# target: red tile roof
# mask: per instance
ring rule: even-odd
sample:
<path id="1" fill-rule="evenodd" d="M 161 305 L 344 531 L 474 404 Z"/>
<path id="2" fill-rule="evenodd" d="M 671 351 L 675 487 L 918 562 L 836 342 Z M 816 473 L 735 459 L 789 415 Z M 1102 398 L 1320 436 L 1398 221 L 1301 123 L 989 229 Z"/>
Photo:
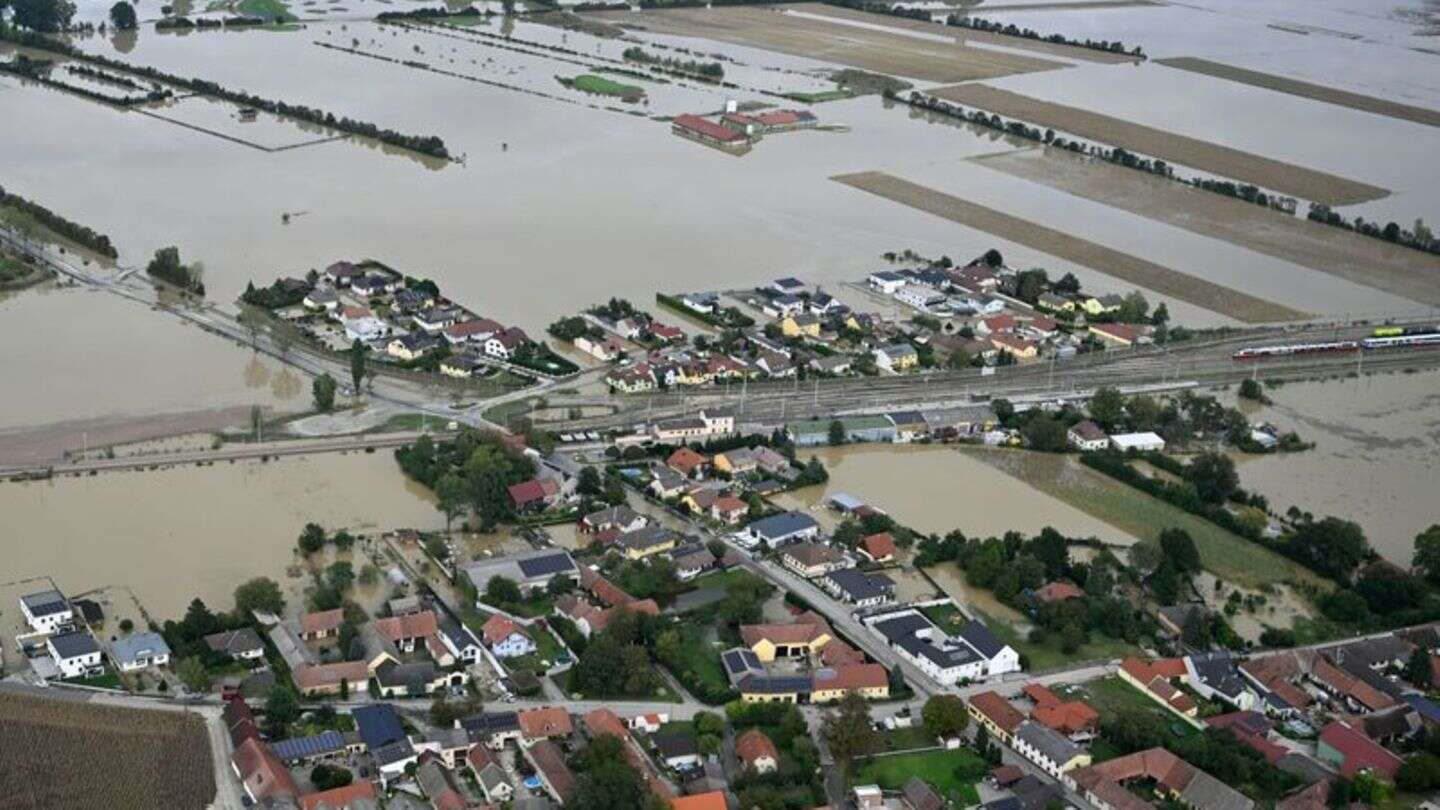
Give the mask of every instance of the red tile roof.
<path id="1" fill-rule="evenodd" d="M 518 507 L 524 507 L 530 504 L 543 501 L 548 497 L 547 490 L 543 482 L 538 479 L 532 479 L 508 487 L 507 491 L 513 503 Z"/>
<path id="2" fill-rule="evenodd" d="M 1035 596 L 1042 603 L 1048 603 L 1083 597 L 1085 592 L 1072 583 L 1061 581 L 1047 583 L 1036 590 Z"/>
<path id="3" fill-rule="evenodd" d="M 1018 710 L 1006 699 L 994 691 L 987 691 L 969 697 L 970 706 L 1007 734 L 1012 734 L 1025 719 L 1024 715 Z"/>
<path id="4" fill-rule="evenodd" d="M 515 633 L 519 633 L 528 637 L 528 633 L 517 623 L 508 617 L 501 614 L 494 614 L 486 621 L 482 628 L 482 636 L 485 643 L 491 645 L 501 642 Z"/>
<path id="5" fill-rule="evenodd" d="M 311 793 L 300 798 L 301 810 L 344 810 L 360 800 L 374 800 L 378 796 L 372 783 L 366 780 L 361 780 L 351 784 L 321 792 Z"/>
<path id="6" fill-rule="evenodd" d="M 888 531 L 865 536 L 861 541 L 861 547 L 872 559 L 881 560 L 894 555 L 896 548 L 893 536 Z"/>
<path id="7" fill-rule="evenodd" d="M 298 797 L 301 791 L 285 766 L 266 744 L 253 738 L 246 740 L 232 755 L 232 762 L 245 784 L 246 790 L 256 801 L 275 796 Z"/>
<path id="8" fill-rule="evenodd" d="M 688 447 L 679 447 L 667 458 L 666 465 L 671 468 L 687 476 L 692 474 L 696 469 L 709 462 L 707 457 Z"/>
<path id="9" fill-rule="evenodd" d="M 812 689 L 816 691 L 842 689 L 848 691 L 879 688 L 888 686 L 888 672 L 882 665 L 873 663 L 855 663 L 831 668 L 827 667 L 814 671 L 812 678 Z"/>
<path id="10" fill-rule="evenodd" d="M 518 716 L 519 724 L 522 732 L 527 738 L 532 740 L 541 738 L 569 736 L 573 731 L 573 725 L 568 711 L 560 707 L 547 707 L 519 712 Z"/>
<path id="11" fill-rule="evenodd" d="M 701 794 L 672 798 L 670 806 L 674 810 L 728 810 L 725 792 L 717 790 Z"/>
<path id="12" fill-rule="evenodd" d="M 304 614 L 300 617 L 300 626 L 303 634 L 308 635 L 337 630 L 343 622 L 343 609 L 338 609 Z"/>
<path id="13" fill-rule="evenodd" d="M 756 760 L 767 757 L 778 763 L 779 757 L 778 752 L 773 742 L 761 730 L 752 728 L 740 735 L 735 744 L 736 754 L 748 765 L 753 766 Z"/>
<path id="14" fill-rule="evenodd" d="M 1099 716 L 1097 712 L 1082 701 L 1072 701 L 1070 702 L 1045 704 L 1037 707 L 1033 713 L 1035 720 L 1058 732 L 1068 735 L 1099 729 Z"/>
<path id="15" fill-rule="evenodd" d="M 1320 742 L 1336 750 L 1343 758 L 1340 768 L 1341 775 L 1348 779 L 1363 770 L 1373 770 L 1392 780 L 1402 763 L 1401 758 L 1374 742 L 1357 730 L 1342 722 L 1332 722 L 1323 729 L 1320 736 Z"/>
<path id="16" fill-rule="evenodd" d="M 426 638 L 435 635 L 438 631 L 438 622 L 435 612 L 428 610 L 396 617 L 388 617 L 375 620 L 375 628 L 380 635 L 393 643 L 398 643 L 404 640 Z"/>
<path id="17" fill-rule="evenodd" d="M 682 114 L 674 118 L 673 125 L 685 129 L 712 139 L 725 142 L 737 142 L 746 140 L 746 136 L 722 125 L 693 114 Z"/>

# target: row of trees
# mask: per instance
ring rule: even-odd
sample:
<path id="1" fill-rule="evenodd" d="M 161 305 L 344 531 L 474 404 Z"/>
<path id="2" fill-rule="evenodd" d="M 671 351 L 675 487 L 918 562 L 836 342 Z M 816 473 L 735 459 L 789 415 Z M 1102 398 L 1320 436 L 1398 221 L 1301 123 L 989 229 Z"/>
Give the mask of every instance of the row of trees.
<path id="1" fill-rule="evenodd" d="M 1342 215 L 1324 204 L 1311 202 L 1307 214 L 1307 219 L 1316 222 L 1353 231 L 1368 236 L 1430 253 L 1440 254 L 1440 241 L 1422 219 L 1417 218 L 1411 229 L 1405 229 L 1393 220 L 1385 224 L 1365 220 L 1358 215 L 1352 220 L 1348 220 Z"/>
<path id="2" fill-rule="evenodd" d="M 626 48 L 622 55 L 625 60 L 643 64 L 660 66 L 669 70 L 697 77 L 714 82 L 720 82 L 724 77 L 724 67 L 717 61 L 704 62 L 699 60 L 686 60 L 652 54 L 637 46 Z"/>
<path id="3" fill-rule="evenodd" d="M 44 29 L 22 31 L 0 28 L 0 36 L 14 43 L 129 72 L 201 94 L 223 99 L 248 108 L 253 108 L 376 140 L 437 158 L 449 159 L 451 155 L 440 136 L 412 135 L 311 107 L 262 97 L 244 91 L 231 89 L 210 80 L 177 76 L 150 66 L 136 66 L 117 59 L 86 52 L 68 43 L 53 39 L 37 32 Z"/>
<path id="4" fill-rule="evenodd" d="M 1120 54 L 1127 54 L 1144 59 L 1143 49 L 1139 46 L 1127 50 L 1121 40 L 1114 41 L 1070 38 L 1059 34 L 1043 35 L 1032 29 L 1019 27 L 1011 23 L 1007 24 L 961 14 L 954 14 L 947 17 L 946 25 L 962 27 L 1006 35 Z"/>
<path id="5" fill-rule="evenodd" d="M 205 287 L 203 281 L 203 266 L 198 262 L 187 265 L 182 262 L 178 248 L 174 246 L 158 249 L 146 268 L 147 274 L 157 279 L 187 292 L 204 297 Z"/>
<path id="6" fill-rule="evenodd" d="M 74 222 L 35 202 L 16 194 L 10 193 L 0 186 L 0 206 L 11 207 L 26 214 L 48 229 L 65 238 L 99 254 L 113 259 L 119 256 L 109 237 L 86 226 Z"/>

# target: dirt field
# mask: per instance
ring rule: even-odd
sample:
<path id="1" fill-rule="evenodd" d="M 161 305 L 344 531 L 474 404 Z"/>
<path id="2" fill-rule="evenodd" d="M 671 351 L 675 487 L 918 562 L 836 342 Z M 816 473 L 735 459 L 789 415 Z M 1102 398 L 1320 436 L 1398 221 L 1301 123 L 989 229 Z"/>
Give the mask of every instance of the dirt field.
<path id="1" fill-rule="evenodd" d="M 1419 107 L 1271 74 L 1264 73 L 1193 57 L 1175 57 L 1155 60 L 1165 66 L 1188 71 L 1362 111 L 1436 127 L 1440 127 L 1440 111 Z"/>
<path id="2" fill-rule="evenodd" d="M 101 806 L 119 808 L 205 808 L 214 797 L 216 789 L 207 733 L 200 717 L 173 712 L 131 710 L 13 693 L 0 693 L 0 797 L 4 807 L 40 810 L 90 809 Z"/>
<path id="3" fill-rule="evenodd" d="M 986 167 L 1205 236 L 1213 237 L 1251 250 L 1429 305 L 1440 305 L 1440 257 L 1190 187 L 1162 178 L 1049 148 L 977 157 L 970 160 Z"/>
<path id="4" fill-rule="evenodd" d="M 1305 313 L 1231 289 L 1077 237 L 1040 225 L 880 172 L 868 172 L 831 178 L 844 184 L 1087 267 L 1148 290 L 1250 323 L 1295 320 L 1305 318 Z"/>
<path id="5" fill-rule="evenodd" d="M 1205 141 L 1157 129 L 1101 114 L 978 84 L 966 84 L 932 91 L 938 97 L 1042 127 L 1052 127 L 1098 143 L 1115 146 L 1238 181 L 1249 183 L 1284 194 L 1337 206 L 1349 205 L 1382 198 L 1391 193 L 1386 189 Z"/>
<path id="6" fill-rule="evenodd" d="M 847 8 L 816 3 L 785 4 L 779 8 L 893 28 L 918 31 L 934 35 L 953 36 L 959 43 L 1002 47 L 1069 59 L 1107 64 L 1134 62 L 1136 58 L 1120 54 L 1113 54 L 1085 48 L 988 32 L 977 31 L 895 16 L 880 15 Z M 971 10 L 983 18 L 983 11 L 990 10 L 982 6 Z M 1075 8 L 1074 4 L 1065 4 L 1064 8 Z"/>
<path id="7" fill-rule="evenodd" d="M 755 7 L 725 7 L 709 9 L 693 8 L 631 12 L 593 12 L 583 16 L 667 35 L 700 37 L 841 64 L 887 75 L 936 82 L 959 82 L 1054 69 L 1064 67 L 1063 63 L 1038 58 L 963 46 L 837 22 L 833 23 Z M 864 14 L 866 24 L 887 23 L 885 18 Z M 943 36 L 949 32 L 938 26 L 930 26 L 930 33 Z M 829 13 L 830 7 L 814 6 Z"/>

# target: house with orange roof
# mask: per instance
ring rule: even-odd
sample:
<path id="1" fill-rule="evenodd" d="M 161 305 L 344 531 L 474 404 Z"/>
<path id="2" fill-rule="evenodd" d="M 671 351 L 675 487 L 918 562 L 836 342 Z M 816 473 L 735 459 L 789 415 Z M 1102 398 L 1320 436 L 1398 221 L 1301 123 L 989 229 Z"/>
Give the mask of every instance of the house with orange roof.
<path id="1" fill-rule="evenodd" d="M 523 627 L 505 615 L 497 613 L 491 616 L 482 627 L 482 639 L 486 646 L 499 658 L 511 658 L 530 654 L 537 650 L 537 645 Z"/>
<path id="2" fill-rule="evenodd" d="M 345 691 L 365 688 L 369 678 L 369 669 L 365 661 L 350 661 L 297 667 L 292 670 L 292 679 L 298 691 L 302 696 L 311 697 L 326 695 L 338 695 Z"/>
<path id="3" fill-rule="evenodd" d="M 518 719 L 521 731 L 527 741 L 558 737 L 562 738 L 570 736 L 574 730 L 571 718 L 567 710 L 562 707 L 544 707 L 518 712 Z"/>
<path id="4" fill-rule="evenodd" d="M 852 693 L 858 694 L 867 699 L 876 700 L 889 698 L 889 679 L 887 670 L 881 664 L 869 663 L 859 663 L 817 669 L 813 672 L 810 699 L 812 703 L 820 704 L 838 701 Z"/>
<path id="5" fill-rule="evenodd" d="M 370 781 L 363 779 L 344 786 L 308 794 L 300 798 L 300 810 L 355 810 L 378 807 L 376 790 Z"/>
<path id="6" fill-rule="evenodd" d="M 1042 605 L 1084 597 L 1084 591 L 1074 584 L 1066 581 L 1054 581 L 1043 585 L 1035 591 L 1034 595 L 1037 602 Z"/>
<path id="7" fill-rule="evenodd" d="M 672 810 L 728 810 L 725 792 L 717 790 L 699 794 L 674 798 L 670 801 Z"/>
<path id="8" fill-rule="evenodd" d="M 888 532 L 881 532 L 863 537 L 858 546 L 858 551 L 869 560 L 878 563 L 891 562 L 894 558 L 896 547 L 895 541 L 892 534 Z"/>
<path id="9" fill-rule="evenodd" d="M 286 767 L 265 743 L 256 738 L 246 739 L 231 756 L 232 770 L 241 781 L 246 794 L 252 802 L 258 803 L 271 798 L 297 798 L 300 794 L 298 786 Z"/>
<path id="10" fill-rule="evenodd" d="M 1188 672 L 1183 659 L 1158 659 L 1147 661 L 1132 657 L 1124 660 L 1118 672 L 1119 677 L 1193 726 L 1199 728 L 1204 725 L 1198 718 L 1198 707 L 1192 698 L 1174 685 L 1173 680 L 1187 678 Z"/>
<path id="11" fill-rule="evenodd" d="M 1025 719 L 1024 715 L 1002 696 L 993 691 L 986 691 L 971 696 L 967 702 L 967 708 L 971 716 L 985 727 L 991 735 L 997 738 L 1004 744 L 1008 744 Z"/>
<path id="12" fill-rule="evenodd" d="M 343 609 L 336 609 L 302 614 L 299 620 L 301 631 L 301 639 L 308 641 L 319 640 L 338 636 L 340 627 L 343 622 Z"/>
<path id="13" fill-rule="evenodd" d="M 740 630 L 742 641 L 752 650 L 762 663 L 772 662 L 777 658 L 814 658 L 835 637 L 826 621 L 812 612 L 806 612 L 790 624 L 741 625 Z"/>
<path id="14" fill-rule="evenodd" d="M 736 754 L 744 765 L 760 774 L 772 772 L 778 769 L 779 755 L 774 743 L 759 728 L 752 728 L 741 734 L 737 739 L 735 745 Z"/>
<path id="15" fill-rule="evenodd" d="M 666 462 L 666 466 L 687 478 L 698 478 L 703 476 L 705 470 L 710 464 L 710 458 L 687 446 L 682 446 L 671 453 Z"/>
<path id="16" fill-rule="evenodd" d="M 402 653 L 412 653 L 438 634 L 438 620 L 436 615 L 431 609 L 398 616 L 387 617 L 375 620 L 374 625 L 379 635 L 391 643 Z"/>
<path id="17" fill-rule="evenodd" d="M 712 518 L 727 525 L 737 525 L 748 515 L 749 506 L 744 500 L 732 495 L 726 495 L 718 498 L 709 510 Z"/>

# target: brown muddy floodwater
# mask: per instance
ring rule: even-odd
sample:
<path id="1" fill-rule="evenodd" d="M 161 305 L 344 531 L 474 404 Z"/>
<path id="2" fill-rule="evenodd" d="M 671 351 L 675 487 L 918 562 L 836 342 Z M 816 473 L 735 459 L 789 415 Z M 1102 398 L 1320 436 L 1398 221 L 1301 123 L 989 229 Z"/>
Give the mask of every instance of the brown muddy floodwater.
<path id="1" fill-rule="evenodd" d="M 0 559 L 4 559 L 5 581 L 48 575 L 66 592 L 80 592 L 104 586 L 128 587 L 152 615 L 160 619 L 179 616 L 191 598 L 199 596 L 214 608 L 230 609 L 234 587 L 253 576 L 272 576 L 292 594 L 296 589 L 288 570 L 299 562 L 293 552 L 299 532 L 308 521 L 372 536 L 395 528 L 442 529 L 445 522 L 425 490 L 404 478 L 390 453 L 350 453 L 288 458 L 266 463 L 252 462 L 117 473 L 39 482 L 0 484 L 0 513 L 6 517 L 6 530 L 0 537 Z M 363 561 L 355 557 L 357 572 Z"/>
<path id="2" fill-rule="evenodd" d="M 837 448 L 799 449 L 799 458 L 819 457 L 831 474 L 825 487 L 812 487 L 781 497 L 782 506 L 832 514 L 824 505 L 826 496 L 844 492 L 885 511 L 900 522 L 921 532 L 943 534 L 956 528 L 973 537 L 997 536 L 1013 529 L 1031 535 L 1048 526 L 1070 536 L 1094 536 L 1110 543 L 1129 545 L 1136 541 L 1129 535 L 952 448 L 935 445 L 902 446 L 877 444 L 860 444 Z"/>
<path id="3" fill-rule="evenodd" d="M 1440 521 L 1437 478 L 1440 473 L 1440 373 L 1427 373 L 1366 376 L 1335 381 L 1297 383 L 1266 391 L 1275 404 L 1253 410 L 1251 419 L 1271 422 L 1285 430 L 1293 430 L 1317 445 L 1314 450 L 1293 454 L 1252 457 L 1239 464 L 1241 485 L 1267 496 L 1273 510 L 1283 513 L 1291 504 L 1320 516 L 1332 515 L 1356 521 L 1364 528 L 1372 547 L 1394 563 L 1409 564 L 1415 535 Z"/>

